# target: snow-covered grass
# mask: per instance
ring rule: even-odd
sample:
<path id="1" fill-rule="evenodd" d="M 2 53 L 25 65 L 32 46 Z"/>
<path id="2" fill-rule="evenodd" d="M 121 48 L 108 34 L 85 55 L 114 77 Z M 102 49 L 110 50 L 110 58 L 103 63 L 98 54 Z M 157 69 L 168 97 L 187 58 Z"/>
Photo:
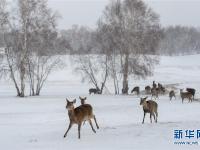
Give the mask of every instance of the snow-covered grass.
<path id="1" fill-rule="evenodd" d="M 81 83 L 79 77 L 70 70 L 70 62 L 64 70 L 52 73 L 40 97 L 27 97 L 23 99 L 15 97 L 15 92 L 12 84 L 4 82 L 0 83 L 0 149 L 5 150 L 62 150 L 66 149 L 97 150 L 124 150 L 128 149 L 145 150 L 151 149 L 155 150 L 184 149 L 189 149 L 194 150 L 200 148 L 200 145 L 175 145 L 174 134 L 174 130 L 178 129 L 195 130 L 200 129 L 200 103 L 196 101 L 190 104 L 186 99 L 183 105 L 178 94 L 177 99 L 170 102 L 167 95 L 161 97 L 157 100 L 159 116 L 157 124 L 150 122 L 149 115 L 146 115 L 145 124 L 141 124 L 143 116 L 143 111 L 139 103 L 140 97 L 133 95 L 125 96 L 121 95 L 117 96 L 111 95 L 88 95 L 88 89 L 90 85 Z M 144 80 L 131 80 L 132 86 L 140 85 L 142 89 L 145 85 L 150 85 L 153 80 L 166 84 L 178 84 L 178 88 L 193 87 L 197 89 L 197 93 L 196 98 L 200 98 L 200 60 L 199 62 L 200 55 L 195 55 L 191 56 L 162 57 L 160 65 L 156 68 L 154 76 Z M 92 104 L 100 128 L 95 135 L 87 122 L 83 127 L 82 125 L 81 136 L 81 140 L 78 139 L 77 125 L 73 126 L 65 140 L 63 137 L 69 123 L 67 111 L 65 108 L 66 103 L 65 98 L 71 99 L 78 98 L 78 96 L 87 96 L 87 103 Z M 193 138 L 189 141 L 198 141 L 200 143 L 200 139 Z M 77 99 L 77 107 L 81 102 Z M 110 82 L 109 86 L 113 85 Z"/>

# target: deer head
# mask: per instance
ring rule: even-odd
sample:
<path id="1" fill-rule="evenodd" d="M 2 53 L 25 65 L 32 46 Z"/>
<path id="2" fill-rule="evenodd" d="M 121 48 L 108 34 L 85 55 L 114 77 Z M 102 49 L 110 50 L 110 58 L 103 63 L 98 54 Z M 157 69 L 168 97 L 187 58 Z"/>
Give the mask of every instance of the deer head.
<path id="1" fill-rule="evenodd" d="M 76 99 L 74 99 L 71 103 L 66 97 L 66 103 L 67 101 L 66 108 L 66 109 L 71 110 L 75 109 L 74 108 L 74 104 L 76 103 Z"/>
<path id="2" fill-rule="evenodd" d="M 140 102 L 140 106 L 141 105 L 145 104 L 143 103 L 146 102 L 147 97 L 148 98 L 148 96 L 144 98 L 141 98 Z"/>
<path id="3" fill-rule="evenodd" d="M 79 96 L 79 98 L 81 101 L 82 106 L 84 103 L 85 105 L 85 102 L 87 98 L 88 97 L 83 98 Z"/>

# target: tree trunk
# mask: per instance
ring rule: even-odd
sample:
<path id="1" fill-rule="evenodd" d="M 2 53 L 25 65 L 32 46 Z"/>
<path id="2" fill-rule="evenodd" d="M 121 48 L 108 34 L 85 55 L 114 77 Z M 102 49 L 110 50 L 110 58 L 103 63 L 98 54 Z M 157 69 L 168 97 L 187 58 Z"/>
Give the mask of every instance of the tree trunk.
<path id="1" fill-rule="evenodd" d="M 29 78 L 30 90 L 30 96 L 35 96 L 35 91 L 34 84 L 35 86 L 34 81 L 34 66 L 31 66 L 31 63 L 29 59 L 28 64 L 28 74 Z"/>
<path id="2" fill-rule="evenodd" d="M 129 64 L 129 61 L 128 63 L 129 57 L 129 56 L 127 53 L 125 56 L 125 60 L 123 72 L 123 83 L 122 94 L 128 94 L 129 87 L 128 86 L 128 72 L 129 66 L 128 68 Z"/>
<path id="3" fill-rule="evenodd" d="M 21 92 L 19 96 L 22 97 L 26 96 L 25 95 L 25 70 L 24 61 L 21 61 L 20 68 L 20 73 L 21 87 Z"/>
<path id="4" fill-rule="evenodd" d="M 10 67 L 11 78 L 13 81 L 17 92 L 17 96 L 20 96 L 20 91 L 17 83 L 13 72 L 12 67 Z"/>
<path id="5" fill-rule="evenodd" d="M 116 57 L 115 59 L 116 55 L 114 52 L 113 55 L 111 58 L 112 58 L 111 61 L 111 65 L 112 69 L 111 67 L 112 71 L 112 75 L 111 75 L 113 79 L 114 89 L 115 95 L 118 95 L 119 93 L 118 79 L 117 78 L 116 68 L 115 63 L 116 65 Z"/>
<path id="6" fill-rule="evenodd" d="M 113 79 L 115 91 L 115 95 L 118 95 L 119 94 L 119 90 L 118 81 L 116 75 L 115 76 Z"/>
<path id="7" fill-rule="evenodd" d="M 36 93 L 35 95 L 38 96 L 40 95 L 40 89 L 37 88 Z"/>
<path id="8" fill-rule="evenodd" d="M 104 86 L 105 88 L 105 83 L 102 83 L 100 91 L 99 95 L 100 94 L 104 93 L 103 92 Z"/>
<path id="9" fill-rule="evenodd" d="M 20 96 L 20 90 L 18 85 L 16 81 L 14 73 L 13 68 L 10 61 L 9 56 L 9 48 L 7 48 L 6 51 L 6 57 L 8 64 L 10 70 L 11 78 L 13 81 L 17 92 L 17 96 Z"/>
<path id="10" fill-rule="evenodd" d="M 104 79 L 101 86 L 100 93 L 101 95 L 103 92 L 103 88 L 104 90 L 105 85 L 108 75 L 108 57 L 106 55 L 106 59 L 105 66 L 106 64 L 105 73 Z"/>
<path id="11" fill-rule="evenodd" d="M 119 94 L 117 92 L 117 87 L 115 78 L 113 78 L 114 85 L 115 91 L 115 95 Z"/>

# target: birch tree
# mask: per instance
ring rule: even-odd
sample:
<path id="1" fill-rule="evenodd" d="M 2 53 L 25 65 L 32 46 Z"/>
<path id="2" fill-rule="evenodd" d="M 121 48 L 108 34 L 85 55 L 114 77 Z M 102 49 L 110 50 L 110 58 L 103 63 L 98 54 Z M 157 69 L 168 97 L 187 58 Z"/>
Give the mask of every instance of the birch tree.
<path id="1" fill-rule="evenodd" d="M 54 69 L 58 67 L 61 60 L 57 58 L 53 59 L 53 55 L 55 50 L 55 42 L 58 37 L 56 28 L 57 24 L 58 15 L 49 8 L 46 0 L 18 0 L 15 6 L 12 10 L 8 12 L 9 14 L 4 30 L 6 34 L 4 34 L 4 39 L 6 47 L 6 57 L 11 78 L 14 83 L 17 93 L 19 97 L 25 97 L 26 81 L 29 81 L 30 89 L 30 95 L 39 95 L 42 88 L 48 76 L 52 71 Z"/>
<path id="2" fill-rule="evenodd" d="M 123 79 L 122 84 L 122 94 L 128 94 L 128 81 L 129 75 L 133 75 L 136 77 L 144 78 L 147 76 L 152 74 L 154 66 L 158 61 L 153 57 L 146 55 L 149 54 L 156 54 L 156 48 L 158 44 L 161 37 L 161 33 L 159 21 L 159 16 L 141 0 L 114 0 L 109 2 L 111 3 L 105 8 L 103 16 L 100 19 L 100 24 L 99 28 L 104 27 L 108 28 L 111 35 L 113 48 L 116 50 L 120 57 L 121 67 L 121 71 Z M 109 51 L 112 49 L 106 49 Z"/>

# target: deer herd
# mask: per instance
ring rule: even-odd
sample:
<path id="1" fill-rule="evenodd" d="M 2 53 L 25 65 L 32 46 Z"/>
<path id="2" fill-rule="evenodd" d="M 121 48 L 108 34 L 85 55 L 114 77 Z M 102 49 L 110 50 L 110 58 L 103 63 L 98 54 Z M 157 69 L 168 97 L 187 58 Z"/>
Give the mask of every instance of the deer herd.
<path id="1" fill-rule="evenodd" d="M 95 115 L 93 111 L 93 107 L 89 104 L 86 103 L 86 101 L 87 97 L 79 97 L 81 104 L 81 105 L 75 108 L 76 99 L 72 100 L 74 101 L 68 101 L 70 100 L 66 99 L 66 108 L 68 111 L 69 121 L 69 125 L 67 130 L 64 135 L 64 139 L 66 137 L 68 132 L 74 124 L 78 124 L 78 137 L 80 140 L 81 134 L 80 135 L 81 127 L 87 121 L 90 125 L 93 132 L 96 133 L 96 131 L 93 126 L 92 122 L 92 118 L 96 124 L 96 128 L 99 129 L 99 126 L 96 119 Z M 144 98 L 140 98 L 140 105 L 142 106 L 144 114 L 142 122 L 143 125 L 145 119 L 146 113 L 150 113 L 150 121 L 152 124 L 152 115 L 153 117 L 155 122 L 157 123 L 158 113 L 158 105 L 156 101 L 155 101 L 159 97 L 159 95 L 167 93 L 165 88 L 162 84 L 158 83 L 158 86 L 153 80 L 152 89 L 150 86 L 146 86 L 145 89 L 145 95 L 151 95 L 151 100 L 150 100 L 148 100 L 148 96 Z M 186 88 L 186 92 L 183 92 L 183 89 L 180 89 L 180 96 L 183 104 L 184 99 L 188 99 L 188 102 L 192 102 L 194 99 L 195 94 L 196 90 L 192 88 Z M 172 98 L 176 99 L 176 95 L 174 90 L 170 90 L 168 93 L 169 93 L 169 98 L 171 102 Z M 131 91 L 132 94 L 134 92 L 138 95 L 140 95 L 140 87 L 136 86 L 138 87 L 134 87 Z M 89 89 L 89 94 L 93 93 L 95 94 L 99 94 L 99 89 L 91 88 L 93 89 Z M 152 101 L 153 97 L 155 100 L 153 100 Z"/>

